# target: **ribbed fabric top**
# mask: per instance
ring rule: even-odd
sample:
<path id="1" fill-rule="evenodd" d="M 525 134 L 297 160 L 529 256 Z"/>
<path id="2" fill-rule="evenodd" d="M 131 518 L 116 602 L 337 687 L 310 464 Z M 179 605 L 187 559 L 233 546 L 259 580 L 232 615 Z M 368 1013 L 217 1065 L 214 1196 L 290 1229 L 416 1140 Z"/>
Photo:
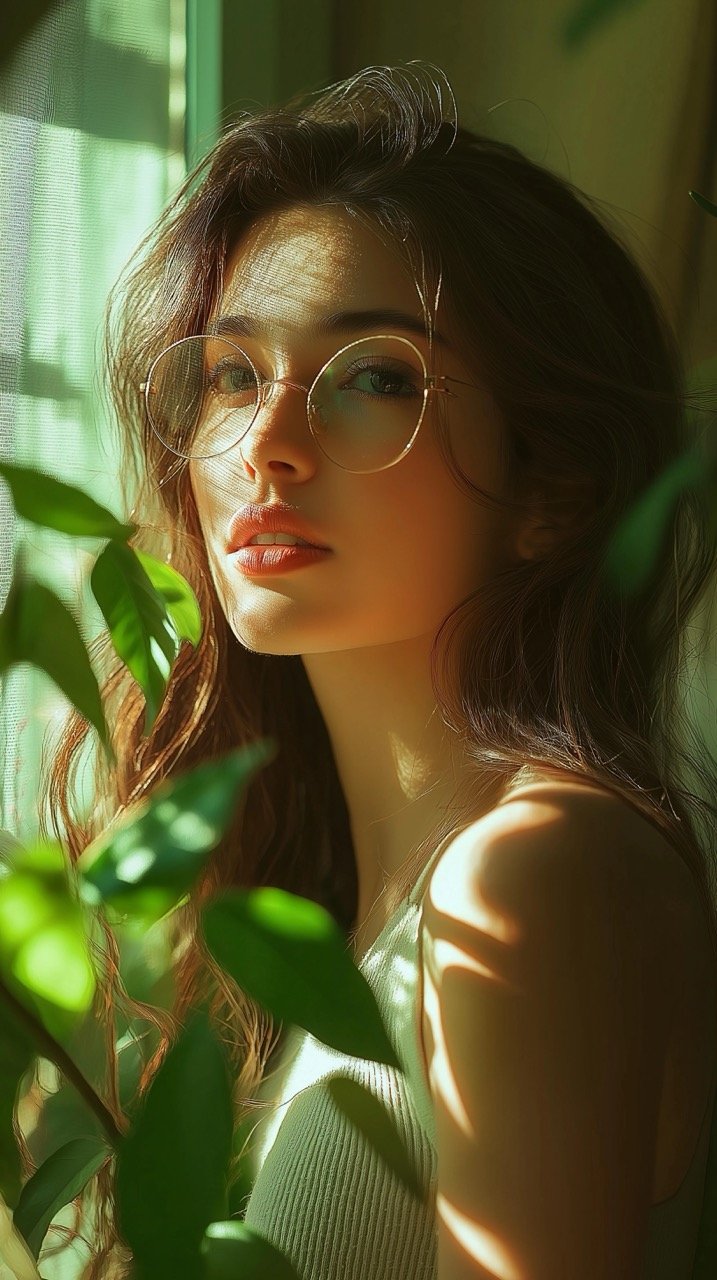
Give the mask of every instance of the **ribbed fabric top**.
<path id="1" fill-rule="evenodd" d="M 437 1280 L 437 1237 L 435 1217 L 436 1137 L 433 1106 L 419 1039 L 420 922 L 424 888 L 446 842 L 442 843 L 424 868 L 409 896 L 403 900 L 358 965 L 371 987 L 404 1071 L 337 1052 L 297 1026 L 290 1026 L 282 1052 L 280 1069 L 269 1083 L 275 1104 L 260 1125 L 255 1178 L 244 1222 L 268 1239 L 289 1258 L 301 1280 Z M 704 1187 L 710 1128 L 715 1091 L 713 1087 L 692 1163 L 677 1193 L 651 1209 L 643 1270 L 639 1280 L 691 1280 Z M 430 1184 L 432 1195 L 427 1207 L 413 1197 L 336 1107 L 325 1084 L 328 1077 L 343 1073 L 367 1087 L 386 1107 L 407 1148 L 424 1186 Z"/>

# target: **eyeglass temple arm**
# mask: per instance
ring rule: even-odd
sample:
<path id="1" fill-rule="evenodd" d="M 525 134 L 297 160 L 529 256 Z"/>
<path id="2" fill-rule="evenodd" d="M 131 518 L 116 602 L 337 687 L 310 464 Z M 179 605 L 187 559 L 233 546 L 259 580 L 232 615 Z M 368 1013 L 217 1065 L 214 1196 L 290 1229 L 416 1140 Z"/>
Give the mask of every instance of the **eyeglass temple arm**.
<path id="1" fill-rule="evenodd" d="M 426 382 L 426 386 L 428 390 L 434 390 L 443 391 L 449 394 L 454 395 L 447 386 L 441 385 L 447 381 L 454 382 L 458 385 L 469 387 L 479 390 L 483 389 L 476 384 L 460 380 L 450 375 L 427 375 Z"/>

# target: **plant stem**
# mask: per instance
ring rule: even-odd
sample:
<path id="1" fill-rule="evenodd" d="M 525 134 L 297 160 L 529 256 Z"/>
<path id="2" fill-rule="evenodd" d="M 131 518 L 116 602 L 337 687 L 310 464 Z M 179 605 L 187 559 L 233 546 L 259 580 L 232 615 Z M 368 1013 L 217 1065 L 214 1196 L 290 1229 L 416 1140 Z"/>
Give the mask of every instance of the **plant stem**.
<path id="1" fill-rule="evenodd" d="M 113 1148 L 118 1149 L 122 1141 L 123 1135 L 111 1113 L 64 1048 L 42 1024 L 36 1016 L 22 1004 L 0 979 L 0 998 L 10 1006 L 15 1016 L 27 1030 L 35 1044 L 41 1051 L 43 1056 L 54 1062 L 61 1072 L 73 1085 L 99 1121 Z"/>

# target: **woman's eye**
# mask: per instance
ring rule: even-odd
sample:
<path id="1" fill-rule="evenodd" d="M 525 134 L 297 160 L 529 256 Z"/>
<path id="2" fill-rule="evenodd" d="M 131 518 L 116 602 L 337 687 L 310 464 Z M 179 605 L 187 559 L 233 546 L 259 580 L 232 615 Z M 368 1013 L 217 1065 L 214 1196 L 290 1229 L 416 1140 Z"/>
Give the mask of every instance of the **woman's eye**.
<path id="1" fill-rule="evenodd" d="M 357 390 L 376 395 L 385 396 L 409 396 L 415 393 L 417 389 L 414 384 L 413 379 L 399 371 L 387 366 L 364 365 L 349 371 L 351 384 Z"/>
<path id="2" fill-rule="evenodd" d="M 224 363 L 209 372 L 209 383 L 216 392 L 223 394 L 229 394 L 245 390 L 255 384 L 253 371 L 239 364 L 233 364 Z"/>

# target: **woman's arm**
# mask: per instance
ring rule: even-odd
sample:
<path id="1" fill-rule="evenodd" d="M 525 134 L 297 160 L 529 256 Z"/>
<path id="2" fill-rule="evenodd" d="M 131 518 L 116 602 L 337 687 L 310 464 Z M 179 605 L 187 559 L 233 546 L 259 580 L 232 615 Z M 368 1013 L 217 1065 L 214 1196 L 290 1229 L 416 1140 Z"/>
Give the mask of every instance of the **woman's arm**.
<path id="1" fill-rule="evenodd" d="M 577 798 L 551 786 L 541 799 L 513 801 L 470 826 L 444 853 L 432 878 L 424 910 L 423 955 L 423 1026 L 437 1126 L 438 1168 L 438 1280 L 634 1280 L 640 1271 L 653 1180 L 657 1123 L 674 982 L 670 982 L 670 912 L 661 913 L 660 859 L 649 856 L 662 837 L 623 803 L 588 794 Z"/>

